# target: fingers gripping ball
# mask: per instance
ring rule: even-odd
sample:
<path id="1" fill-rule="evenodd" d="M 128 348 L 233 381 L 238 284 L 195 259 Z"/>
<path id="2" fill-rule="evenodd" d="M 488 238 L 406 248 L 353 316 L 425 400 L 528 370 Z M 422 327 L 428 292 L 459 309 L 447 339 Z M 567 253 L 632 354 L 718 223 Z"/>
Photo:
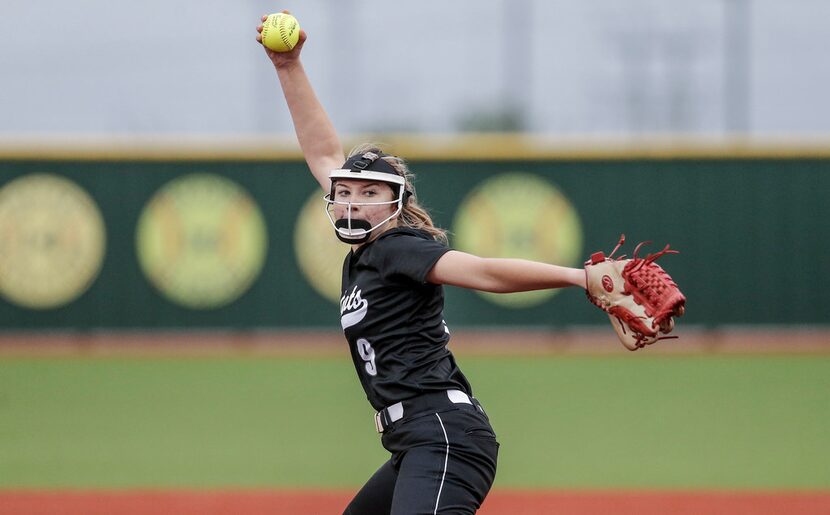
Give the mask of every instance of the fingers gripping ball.
<path id="1" fill-rule="evenodd" d="M 263 45 L 274 52 L 289 52 L 295 47 L 299 40 L 300 28 L 297 20 L 294 16 L 284 13 L 269 14 L 263 24 L 263 28 L 261 33 Z"/>
<path id="2" fill-rule="evenodd" d="M 612 325 L 624 346 L 630 350 L 636 350 L 659 340 L 674 337 L 666 336 L 674 327 L 673 317 L 683 316 L 685 310 L 685 297 L 672 279 L 655 261 L 664 254 L 677 253 L 667 245 L 663 250 L 643 258 L 636 256 L 641 244 L 637 246 L 632 259 L 612 259 L 613 255 L 625 241 L 622 235 L 617 246 L 607 258 L 602 252 L 595 253 L 585 264 L 587 294 L 590 301 L 608 314 Z"/>

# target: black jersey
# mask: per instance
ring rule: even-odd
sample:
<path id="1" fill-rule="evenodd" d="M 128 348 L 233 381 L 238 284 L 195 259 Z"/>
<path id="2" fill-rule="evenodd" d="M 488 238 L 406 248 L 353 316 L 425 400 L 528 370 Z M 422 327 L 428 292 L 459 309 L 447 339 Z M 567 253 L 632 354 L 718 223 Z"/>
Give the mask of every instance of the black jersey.
<path id="1" fill-rule="evenodd" d="M 472 395 L 471 389 L 447 347 L 450 337 L 443 316 L 444 295 L 442 286 L 426 283 L 426 276 L 440 257 L 449 250 L 447 246 L 435 240 L 427 232 L 406 228 L 396 228 L 385 232 L 375 240 L 347 254 L 343 268 L 341 310 L 341 324 L 348 342 L 356 370 L 371 405 L 378 410 L 405 399 L 431 391 L 458 389 Z"/>

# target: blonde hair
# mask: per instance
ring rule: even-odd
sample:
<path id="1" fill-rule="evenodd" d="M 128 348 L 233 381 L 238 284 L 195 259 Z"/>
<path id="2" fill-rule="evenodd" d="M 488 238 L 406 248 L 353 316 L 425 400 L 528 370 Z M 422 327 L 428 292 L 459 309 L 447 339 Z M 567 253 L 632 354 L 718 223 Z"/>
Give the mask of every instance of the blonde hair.
<path id="1" fill-rule="evenodd" d="M 404 189 L 412 193 L 409 199 L 404 202 L 402 210 L 398 217 L 398 226 L 422 230 L 428 233 L 435 239 L 444 243 L 448 243 L 446 231 L 435 226 L 427 210 L 418 203 L 413 183 L 414 175 L 409 169 L 405 161 L 401 157 L 386 155 L 383 159 L 395 168 L 399 175 L 405 179 Z M 381 154 L 384 153 L 376 143 L 364 143 L 353 148 L 349 153 L 348 158 L 370 152 Z"/>

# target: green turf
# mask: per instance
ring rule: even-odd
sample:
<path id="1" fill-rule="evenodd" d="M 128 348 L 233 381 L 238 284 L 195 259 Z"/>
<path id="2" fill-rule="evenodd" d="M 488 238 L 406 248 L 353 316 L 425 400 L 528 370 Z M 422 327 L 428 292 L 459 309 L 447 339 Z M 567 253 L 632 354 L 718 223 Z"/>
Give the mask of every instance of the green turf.
<path id="1" fill-rule="evenodd" d="M 0 487 L 210 487 L 221 486 L 352 487 L 360 484 L 387 458 L 373 429 L 371 413 L 347 359 L 3 359 L 0 363 Z M 490 415 L 502 443 L 498 485 L 517 487 L 598 488 L 829 488 L 830 476 L 830 356 L 728 356 L 672 357 L 623 354 L 611 357 L 488 358 L 459 357 Z"/>

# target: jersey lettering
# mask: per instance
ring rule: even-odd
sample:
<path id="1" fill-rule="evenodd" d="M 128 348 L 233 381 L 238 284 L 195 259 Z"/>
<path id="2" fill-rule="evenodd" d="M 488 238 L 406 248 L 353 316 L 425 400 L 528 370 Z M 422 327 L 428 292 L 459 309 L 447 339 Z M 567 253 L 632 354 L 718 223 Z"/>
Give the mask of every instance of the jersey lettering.
<path id="1" fill-rule="evenodd" d="M 368 309 L 368 301 L 361 298 L 361 291 L 355 286 L 350 294 L 344 294 L 341 299 L 340 303 L 341 307 L 341 325 L 344 330 L 361 322 L 366 316 Z"/>
<path id="2" fill-rule="evenodd" d="M 377 370 L 375 362 L 375 352 L 368 340 L 364 338 L 359 338 L 356 343 L 357 349 L 360 356 L 365 362 L 365 369 L 370 376 L 377 376 Z"/>

